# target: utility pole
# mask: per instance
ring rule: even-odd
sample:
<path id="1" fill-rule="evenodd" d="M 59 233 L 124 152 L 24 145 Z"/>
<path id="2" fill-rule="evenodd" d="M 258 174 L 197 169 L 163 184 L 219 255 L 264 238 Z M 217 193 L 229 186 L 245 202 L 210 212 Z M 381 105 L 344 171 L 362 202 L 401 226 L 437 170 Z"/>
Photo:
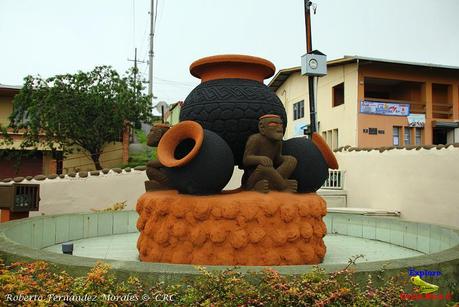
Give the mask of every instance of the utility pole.
<path id="1" fill-rule="evenodd" d="M 314 76 L 308 76 L 308 89 L 309 97 L 310 119 L 310 130 L 309 128 L 310 138 L 312 135 L 312 133 L 317 131 L 316 116 L 316 105 L 314 91 Z M 312 53 L 312 41 L 311 24 L 310 9 L 311 11 L 312 2 L 309 0 L 304 0 L 305 18 L 306 40 L 306 47 L 307 53 Z"/>
<path id="2" fill-rule="evenodd" d="M 150 32 L 149 36 L 150 40 L 149 59 L 149 79 L 148 96 L 149 94 L 152 98 L 153 101 L 153 61 L 154 53 L 153 49 L 154 45 L 155 20 L 155 0 L 151 0 L 150 21 Z"/>
<path id="3" fill-rule="evenodd" d="M 137 63 L 147 63 L 143 61 L 139 61 L 137 58 L 137 48 L 135 48 L 135 55 L 134 60 L 128 58 L 128 61 L 130 61 L 134 62 L 134 68 L 133 72 L 134 76 L 134 83 L 136 87 L 137 82 L 138 68 Z M 135 91 L 135 96 L 137 96 L 137 88 Z"/>
<path id="4" fill-rule="evenodd" d="M 137 78 L 136 79 L 138 71 L 137 64 L 137 48 L 135 48 L 134 66 L 134 72 L 133 70 L 134 76 L 134 84 L 136 84 Z M 135 95 L 136 93 L 138 91 L 135 91 Z"/>

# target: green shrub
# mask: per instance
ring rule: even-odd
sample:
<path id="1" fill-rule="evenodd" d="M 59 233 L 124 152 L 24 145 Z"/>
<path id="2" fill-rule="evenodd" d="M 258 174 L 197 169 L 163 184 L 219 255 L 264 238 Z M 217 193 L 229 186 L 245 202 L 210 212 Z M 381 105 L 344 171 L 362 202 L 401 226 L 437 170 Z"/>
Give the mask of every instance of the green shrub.
<path id="1" fill-rule="evenodd" d="M 136 129 L 135 128 L 134 133 L 137 139 L 140 144 L 146 144 L 147 140 L 147 134 L 141 129 Z"/>
<path id="2" fill-rule="evenodd" d="M 245 274 L 233 269 L 222 271 L 209 271 L 199 267 L 200 274 L 193 280 L 179 284 L 171 284 L 159 283 L 152 287 L 147 287 L 138 279 L 132 276 L 124 280 L 118 280 L 110 270 L 109 265 L 100 262 L 84 276 L 73 277 L 65 272 L 57 272 L 54 266 L 42 261 L 5 265 L 0 259 L 0 300 L 7 306 L 17 306 L 19 302 L 11 300 L 16 296 L 35 296 L 42 298 L 21 303 L 31 306 L 46 306 L 50 305 L 63 306 L 135 306 L 168 305 L 175 304 L 183 306 L 407 306 L 412 302 L 400 300 L 400 293 L 414 290 L 407 285 L 408 278 L 399 276 L 386 280 L 383 286 L 374 286 L 372 276 L 368 275 L 366 286 L 361 286 L 356 282 L 354 273 L 347 268 L 330 274 L 316 266 L 313 271 L 299 276 L 286 277 L 271 269 L 258 273 Z M 86 297 L 86 302 L 80 299 Z M 96 299 L 91 302 L 87 299 Z"/>

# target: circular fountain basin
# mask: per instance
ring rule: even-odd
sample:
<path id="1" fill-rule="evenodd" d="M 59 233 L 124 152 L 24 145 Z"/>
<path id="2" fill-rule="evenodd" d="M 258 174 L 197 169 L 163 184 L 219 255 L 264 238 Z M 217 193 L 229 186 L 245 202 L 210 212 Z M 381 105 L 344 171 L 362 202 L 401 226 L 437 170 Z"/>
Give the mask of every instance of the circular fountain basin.
<path id="1" fill-rule="evenodd" d="M 401 246 L 379 241 L 356 237 L 347 236 L 338 234 L 329 234 L 324 239 L 327 249 L 327 253 L 322 264 L 346 264 L 349 259 L 357 255 L 363 255 L 362 262 L 368 262 L 379 261 L 412 257 L 425 255 L 425 253 Z M 114 235 L 90 238 L 72 241 L 74 245 L 73 256 L 86 257 L 108 260 L 139 261 L 138 252 L 136 245 L 139 233 L 129 233 Z M 45 248 L 42 250 L 58 253 L 62 253 L 62 244 L 57 244 Z"/>
<path id="2" fill-rule="evenodd" d="M 137 257 L 136 242 L 138 234 L 136 227 L 138 215 L 134 210 L 113 212 L 83 213 L 34 217 L 0 224 L 0 256 L 7 262 L 29 260 L 46 260 L 71 273 L 80 273 L 86 271 L 102 259 L 111 265 L 114 271 L 121 274 L 134 273 L 149 280 L 180 280 L 184 277 L 192 277 L 199 273 L 195 266 L 187 265 L 139 262 Z M 442 283 L 457 279 L 459 263 L 459 230 L 451 227 L 412 222 L 392 217 L 381 217 L 329 212 L 324 219 L 329 234 L 324 239 L 327 246 L 327 252 L 324 261 L 320 266 L 329 272 L 342 269 L 350 257 L 362 254 L 364 258 L 358 260 L 355 269 L 357 273 L 378 272 L 384 267 L 384 274 L 398 274 L 402 271 L 407 272 L 410 267 L 442 271 Z M 309 265 L 275 266 L 274 268 L 282 274 L 294 275 L 311 271 L 314 266 Z M 65 242 L 73 242 L 75 246 L 73 256 L 61 254 L 61 244 Z M 237 268 L 242 271 L 259 271 L 266 267 L 245 266 Z M 225 266 L 207 266 L 210 270 L 228 268 Z"/>

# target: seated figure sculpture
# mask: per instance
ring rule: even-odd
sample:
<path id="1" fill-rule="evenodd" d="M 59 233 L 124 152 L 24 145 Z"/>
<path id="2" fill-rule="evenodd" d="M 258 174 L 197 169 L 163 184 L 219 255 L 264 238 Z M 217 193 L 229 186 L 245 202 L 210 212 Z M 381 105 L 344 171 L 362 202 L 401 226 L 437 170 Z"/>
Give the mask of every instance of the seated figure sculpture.
<path id="1" fill-rule="evenodd" d="M 282 141 L 284 133 L 283 122 L 279 115 L 270 114 L 259 117 L 259 133 L 250 136 L 246 144 L 243 159 L 244 175 L 242 179 L 242 187 L 247 190 L 254 190 L 259 192 L 266 193 L 272 190 L 291 192 L 297 192 L 297 181 L 289 179 L 296 167 L 297 163 L 296 158 L 292 156 L 282 155 Z"/>
<path id="2" fill-rule="evenodd" d="M 147 191 L 169 188 L 168 178 L 160 169 L 164 167 L 158 159 L 153 159 L 146 164 L 147 168 L 146 173 L 149 180 L 145 182 L 145 187 Z M 147 145 L 153 147 L 157 147 L 162 137 L 169 129 L 171 125 L 163 124 L 156 124 L 151 128 L 147 138 Z"/>

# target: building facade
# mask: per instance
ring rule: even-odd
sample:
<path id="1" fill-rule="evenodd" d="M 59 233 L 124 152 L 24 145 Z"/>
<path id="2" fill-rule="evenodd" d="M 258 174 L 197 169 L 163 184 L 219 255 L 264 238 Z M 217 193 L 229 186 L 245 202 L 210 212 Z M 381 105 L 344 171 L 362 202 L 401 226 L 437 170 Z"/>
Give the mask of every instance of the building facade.
<path id="1" fill-rule="evenodd" d="M 34 176 L 40 174 L 48 175 L 82 171 L 89 170 L 94 170 L 94 164 L 89 155 L 84 149 L 75 147 L 73 153 L 68 155 L 64 158 L 62 151 L 51 152 L 51 150 L 45 146 L 39 145 L 38 150 L 26 149 L 21 149 L 20 145 L 23 139 L 21 133 L 8 132 L 13 141 L 13 144 L 1 144 L 2 137 L 0 134 L 0 179 L 19 176 Z M 105 145 L 100 159 L 102 166 L 108 168 L 118 166 L 128 161 L 128 152 L 129 132 L 125 131 L 122 137 L 122 141 Z M 19 93 L 21 86 L 12 86 L 0 84 L 0 126 L 5 127 L 9 126 L 9 117 L 13 110 L 13 100 L 15 95 Z M 5 154 L 7 150 L 22 151 L 23 155 L 18 165 Z"/>
<path id="2" fill-rule="evenodd" d="M 401 62 L 360 57 L 347 57 L 328 62 L 328 74 L 317 81 L 317 107 L 318 131 L 333 149 L 343 146 L 370 147 L 444 144 L 459 142 L 459 67 L 453 67 L 416 63 Z M 285 106 L 289 121 L 286 136 L 291 137 L 302 135 L 309 122 L 309 106 L 307 77 L 301 75 L 300 67 L 280 70 L 268 85 L 274 90 Z"/>
<path id="3" fill-rule="evenodd" d="M 22 151 L 21 164 L 16 164 L 14 160 L 10 159 L 11 156 L 6 154 L 6 150 L 11 151 L 17 151 L 15 157 L 19 156 L 20 152 L 20 145 L 22 141 L 22 135 L 19 133 L 14 133 L 10 132 L 8 133 L 14 144 L 1 144 L 3 137 L 0 135 L 0 179 L 9 177 L 34 175 L 39 174 L 47 174 L 54 169 L 56 169 L 56 163 L 52 163 L 53 157 L 52 152 L 40 146 L 37 151 L 26 150 Z M 21 86 L 0 85 L 0 127 L 7 127 L 9 124 L 9 117 L 13 110 L 13 98 L 20 90 Z"/>
<path id="4" fill-rule="evenodd" d="M 175 125 L 175 124 L 179 123 L 180 119 L 179 120 L 180 114 L 180 113 L 183 103 L 183 101 L 179 101 L 177 102 L 172 104 L 169 109 L 165 116 L 166 120 L 165 121 L 171 125 Z"/>

